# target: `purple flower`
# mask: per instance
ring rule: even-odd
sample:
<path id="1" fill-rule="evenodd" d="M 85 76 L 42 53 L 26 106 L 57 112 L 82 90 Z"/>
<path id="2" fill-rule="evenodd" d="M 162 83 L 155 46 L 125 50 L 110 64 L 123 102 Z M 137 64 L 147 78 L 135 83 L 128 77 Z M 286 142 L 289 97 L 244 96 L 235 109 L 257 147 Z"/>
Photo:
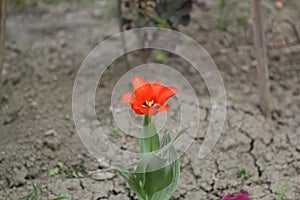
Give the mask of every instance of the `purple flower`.
<path id="1" fill-rule="evenodd" d="M 241 193 L 235 196 L 230 195 L 226 195 L 220 200 L 251 200 L 249 196 L 248 197 L 247 193 Z"/>

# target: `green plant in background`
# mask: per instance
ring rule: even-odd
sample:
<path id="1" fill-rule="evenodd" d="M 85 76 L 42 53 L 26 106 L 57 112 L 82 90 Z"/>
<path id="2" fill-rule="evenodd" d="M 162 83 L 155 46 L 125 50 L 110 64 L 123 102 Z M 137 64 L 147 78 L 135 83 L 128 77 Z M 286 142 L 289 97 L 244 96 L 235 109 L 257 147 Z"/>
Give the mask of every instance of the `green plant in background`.
<path id="1" fill-rule="evenodd" d="M 119 128 L 118 127 L 114 127 L 113 130 L 113 134 L 115 137 L 119 136 Z"/>
<path id="2" fill-rule="evenodd" d="M 71 170 L 67 170 L 65 171 L 67 175 L 67 178 L 84 178 L 85 177 L 83 173 L 77 171 Z"/>
<path id="3" fill-rule="evenodd" d="M 245 25 L 247 25 L 251 17 L 251 1 L 249 0 L 244 1 L 232 0 L 220 0 L 219 3 L 219 9 L 218 7 L 219 12 L 217 20 L 217 28 L 220 30 L 224 31 L 228 31 L 233 29 L 236 30 L 243 29 Z"/>
<path id="4" fill-rule="evenodd" d="M 121 21 L 124 23 L 122 25 L 126 26 L 126 29 L 129 29 L 137 27 L 153 26 L 163 28 L 171 28 L 176 29 L 180 25 L 187 26 L 190 21 L 190 13 L 192 8 L 193 2 L 192 0 L 164 0 L 160 1 L 150 0 L 140 0 L 134 1 L 128 0 L 130 1 L 125 1 L 125 7 L 127 7 L 129 13 L 125 18 L 124 14 Z"/>
<path id="5" fill-rule="evenodd" d="M 291 187 L 287 187 L 289 188 L 286 188 L 275 193 L 276 194 L 279 196 L 280 200 L 283 200 L 285 195 L 287 195 L 285 194 L 289 192 L 293 189 Z"/>
<path id="6" fill-rule="evenodd" d="M 48 175 L 51 177 L 55 176 L 62 173 L 63 172 L 65 173 L 67 178 L 84 178 L 84 174 L 80 172 L 70 169 L 65 169 L 65 166 L 63 162 L 59 161 L 59 163 L 58 161 L 56 167 L 48 171 Z"/>
<path id="7" fill-rule="evenodd" d="M 54 168 L 48 171 L 48 175 L 51 177 L 59 174 L 63 171 L 64 165 L 64 163 L 59 161 L 58 163 L 57 161 L 57 166 Z"/>
<path id="8" fill-rule="evenodd" d="M 241 169 L 237 172 L 237 178 L 243 178 L 244 180 L 248 180 L 250 177 L 250 172 L 247 170 L 243 168 Z"/>
<path id="9" fill-rule="evenodd" d="M 38 189 L 38 188 L 35 183 L 32 183 L 33 191 L 32 191 L 26 195 L 18 199 L 21 200 L 40 200 L 40 193 Z M 70 200 L 72 199 L 68 196 L 70 195 L 62 195 L 56 198 L 50 200 Z"/>
<path id="10" fill-rule="evenodd" d="M 157 53 L 155 57 L 155 61 L 160 63 L 164 63 L 168 58 L 168 55 L 164 53 Z"/>
<path id="11" fill-rule="evenodd" d="M 33 191 L 23 197 L 20 198 L 20 200 L 39 200 L 39 192 L 37 187 L 35 183 L 32 183 L 33 189 Z"/>

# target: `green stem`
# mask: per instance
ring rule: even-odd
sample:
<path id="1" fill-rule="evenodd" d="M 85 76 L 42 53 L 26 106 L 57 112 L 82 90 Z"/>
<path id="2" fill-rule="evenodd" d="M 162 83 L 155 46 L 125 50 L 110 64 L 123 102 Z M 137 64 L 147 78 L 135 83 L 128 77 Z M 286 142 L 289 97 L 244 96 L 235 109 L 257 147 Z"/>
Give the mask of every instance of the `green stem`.
<path id="1" fill-rule="evenodd" d="M 149 116 L 148 115 L 149 119 L 149 125 L 148 123 L 149 127 L 150 134 L 149 132 L 150 138 L 150 152 L 154 151 L 153 150 L 152 145 L 153 147 L 153 137 L 152 122 L 152 118 Z"/>

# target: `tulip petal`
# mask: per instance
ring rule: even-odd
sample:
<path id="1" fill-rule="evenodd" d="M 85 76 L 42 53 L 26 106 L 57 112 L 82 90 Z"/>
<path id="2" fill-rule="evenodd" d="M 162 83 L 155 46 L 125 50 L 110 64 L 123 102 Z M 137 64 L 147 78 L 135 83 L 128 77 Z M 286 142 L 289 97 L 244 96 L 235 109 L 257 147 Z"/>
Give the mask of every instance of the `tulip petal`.
<path id="1" fill-rule="evenodd" d="M 156 115 L 158 112 L 158 110 L 153 107 L 146 107 L 147 111 L 146 110 L 147 115 L 152 116 Z"/>
<path id="2" fill-rule="evenodd" d="M 151 101 L 153 97 L 153 91 L 151 86 L 148 82 L 147 84 L 145 84 L 138 88 L 134 90 L 134 92 L 136 99 L 140 101 L 145 102 L 146 100 Z"/>
<path id="3" fill-rule="evenodd" d="M 165 106 L 160 106 L 158 110 L 159 112 L 164 113 L 164 114 L 168 112 L 169 108 L 167 103 Z"/>
<path id="4" fill-rule="evenodd" d="M 156 97 L 158 96 L 161 89 L 165 87 L 164 86 L 162 83 L 156 82 L 152 82 L 151 84 L 150 82 L 153 92 L 153 96 Z"/>
<path id="5" fill-rule="evenodd" d="M 156 100 L 158 104 L 163 105 L 167 100 L 178 92 L 178 89 L 174 87 L 163 87 L 160 91 L 157 97 L 158 99 Z"/>
<path id="6" fill-rule="evenodd" d="M 133 103 L 134 99 L 134 98 L 130 92 L 127 93 L 122 96 L 122 102 L 127 103 L 131 103 L 129 104 Z"/>
<path id="7" fill-rule="evenodd" d="M 132 81 L 133 89 L 134 91 L 139 88 L 146 84 L 148 84 L 148 82 L 146 80 L 139 76 L 134 76 L 136 77 L 133 77 Z"/>

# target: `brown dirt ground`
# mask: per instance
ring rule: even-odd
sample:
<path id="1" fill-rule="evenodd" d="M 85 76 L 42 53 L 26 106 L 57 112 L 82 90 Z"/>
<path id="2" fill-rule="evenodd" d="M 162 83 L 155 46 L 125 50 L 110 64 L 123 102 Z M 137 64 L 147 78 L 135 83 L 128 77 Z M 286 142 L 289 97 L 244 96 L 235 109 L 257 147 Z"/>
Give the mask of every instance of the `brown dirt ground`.
<path id="1" fill-rule="evenodd" d="M 108 171 L 91 157 L 80 141 L 75 129 L 72 117 L 72 89 L 77 70 L 85 57 L 98 42 L 119 31 L 116 20 L 110 17 L 105 17 L 102 5 L 95 3 L 90 5 L 86 4 L 52 6 L 46 14 L 27 14 L 21 13 L 9 14 L 7 24 L 8 40 L 6 44 L 6 56 L 4 66 L 4 81 L 5 97 L 0 117 L 0 199 L 17 199 L 32 190 L 31 182 L 35 182 L 41 190 L 41 199 L 50 199 L 61 194 L 70 194 L 73 199 L 135 199 L 134 195 L 120 177 L 113 171 Z M 264 3 L 271 85 L 272 107 L 272 120 L 266 120 L 261 114 L 257 104 L 255 60 L 253 56 L 251 20 L 245 22 L 237 29 L 232 28 L 226 32 L 216 29 L 217 4 L 208 2 L 209 11 L 200 11 L 195 8 L 190 26 L 179 28 L 182 32 L 194 38 L 207 49 L 218 66 L 225 84 L 228 99 L 226 123 L 220 139 L 211 153 L 204 159 L 200 160 L 197 154 L 199 146 L 202 144 L 210 113 L 209 97 L 204 83 L 199 84 L 199 75 L 183 61 L 171 55 L 165 64 L 173 66 L 189 80 L 199 97 L 201 111 L 206 114 L 201 118 L 200 130 L 195 141 L 188 151 L 181 157 L 182 173 L 180 184 L 173 199 L 203 199 L 216 200 L 228 192 L 233 193 L 243 190 L 248 192 L 254 200 L 266 200 L 279 199 L 275 192 L 288 187 L 293 189 L 286 194 L 285 199 L 294 200 L 300 199 L 300 70 L 300 22 L 300 0 L 290 0 L 280 9 L 276 8 L 275 1 L 267 0 Z M 118 78 L 123 72 L 116 69 L 124 65 L 123 60 L 117 60 L 107 71 L 100 86 L 102 93 L 98 92 L 96 96 L 97 111 L 107 116 L 103 126 L 112 133 L 114 125 L 109 109 L 111 90 Z M 48 171 L 54 168 L 58 161 L 63 161 L 68 169 L 79 171 L 85 174 L 85 178 L 66 178 L 66 174 L 62 173 L 53 177 L 48 177 Z M 248 169 L 251 175 L 248 180 L 238 179 L 236 175 L 240 168 Z M 128 137 L 119 136 L 125 148 L 129 148 Z M 129 56 L 134 65 L 143 62 Z M 89 175 L 96 171 L 99 176 Z"/>

